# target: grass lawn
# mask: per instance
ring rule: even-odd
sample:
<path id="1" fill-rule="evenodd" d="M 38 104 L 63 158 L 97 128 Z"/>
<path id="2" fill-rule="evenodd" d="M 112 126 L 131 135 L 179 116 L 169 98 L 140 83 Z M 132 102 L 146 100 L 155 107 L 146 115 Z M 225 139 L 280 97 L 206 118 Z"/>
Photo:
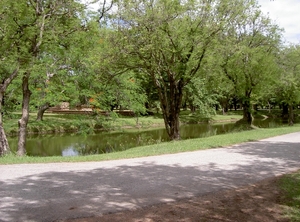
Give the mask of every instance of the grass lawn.
<path id="1" fill-rule="evenodd" d="M 284 176 L 280 179 L 279 184 L 280 187 L 283 191 L 283 200 L 282 204 L 284 207 L 285 215 L 292 221 L 297 222 L 295 221 L 300 221 L 300 171 L 298 171 L 292 174 L 288 174 Z"/>

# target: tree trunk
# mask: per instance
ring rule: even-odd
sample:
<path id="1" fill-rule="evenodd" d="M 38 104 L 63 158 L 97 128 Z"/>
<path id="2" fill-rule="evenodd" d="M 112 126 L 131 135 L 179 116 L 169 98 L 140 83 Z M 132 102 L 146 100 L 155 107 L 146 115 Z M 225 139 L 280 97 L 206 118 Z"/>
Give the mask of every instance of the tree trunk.
<path id="1" fill-rule="evenodd" d="M 195 113 L 196 112 L 196 108 L 191 102 L 189 108 L 190 106 L 190 109 L 191 113 Z"/>
<path id="2" fill-rule="evenodd" d="M 13 80 L 17 75 L 18 73 L 19 67 L 17 67 L 10 75 L 10 76 L 5 79 L 4 79 L 2 83 L 0 83 L 0 156 L 1 156 L 9 152 L 10 150 L 6 135 L 3 127 L 2 114 L 2 109 L 4 94 L 7 88 Z"/>
<path id="3" fill-rule="evenodd" d="M 179 127 L 180 123 L 179 118 L 180 108 L 179 110 L 174 107 L 170 109 L 172 110 L 167 111 L 162 108 L 163 112 L 163 116 L 166 129 L 170 140 L 180 140 L 180 132 Z"/>
<path id="4" fill-rule="evenodd" d="M 288 119 L 289 114 L 289 110 L 288 106 L 289 108 L 288 104 L 284 103 L 282 105 L 282 118 L 284 119 Z"/>
<path id="5" fill-rule="evenodd" d="M 2 156 L 8 153 L 10 150 L 6 135 L 3 127 L 2 116 L 2 105 L 4 94 L 1 89 L 0 91 L 0 156 Z"/>
<path id="6" fill-rule="evenodd" d="M 178 110 L 174 107 L 168 115 L 166 119 L 167 119 L 168 129 L 167 129 L 169 137 L 172 140 L 180 140 L 180 131 L 179 127 L 180 123 L 179 118 L 180 109 Z"/>
<path id="7" fill-rule="evenodd" d="M 182 106 L 183 110 L 185 110 L 186 112 L 187 108 L 187 101 L 186 98 L 183 104 L 183 108 Z"/>
<path id="8" fill-rule="evenodd" d="M 222 108 L 222 115 L 226 115 L 226 114 L 228 111 L 228 100 L 226 99 L 227 100 L 223 99 L 225 100 L 222 99 L 220 103 Z"/>
<path id="9" fill-rule="evenodd" d="M 9 153 L 10 149 L 9 150 L 9 145 L 5 134 L 4 129 L 2 125 L 2 123 L 0 123 L 0 156 L 2 156 L 8 153 Z"/>
<path id="10" fill-rule="evenodd" d="M 222 115 L 226 115 L 225 109 L 226 108 L 222 107 Z"/>
<path id="11" fill-rule="evenodd" d="M 20 120 L 18 121 L 19 129 L 18 148 L 17 154 L 18 156 L 22 156 L 26 154 L 26 134 L 27 126 L 29 118 L 29 104 L 30 100 L 31 92 L 29 89 L 29 74 L 27 73 L 25 73 L 23 77 L 23 81 L 22 88 L 23 93 L 22 112 L 22 116 Z"/>
<path id="12" fill-rule="evenodd" d="M 268 112 L 271 113 L 271 105 L 269 101 L 268 102 Z"/>
<path id="13" fill-rule="evenodd" d="M 6 136 L 3 126 L 2 117 L 2 105 L 4 94 L 0 89 L 0 156 L 2 156 L 9 152 L 9 146 Z"/>
<path id="14" fill-rule="evenodd" d="M 250 103 L 250 99 L 248 96 L 247 99 L 246 97 L 242 103 L 243 109 L 243 119 L 247 124 L 251 125 L 252 123 L 251 107 Z"/>
<path id="15" fill-rule="evenodd" d="M 253 105 L 253 110 L 256 111 L 258 111 L 258 105 L 256 104 Z"/>
<path id="16" fill-rule="evenodd" d="M 181 80 L 179 81 L 174 80 L 170 77 L 170 82 L 164 87 L 158 87 L 161 106 L 162 111 L 166 130 L 171 141 L 172 140 L 180 140 L 180 132 L 179 128 L 180 122 L 179 120 L 180 108 L 182 100 L 183 93 L 182 92 L 182 88 L 183 86 Z"/>
<path id="17" fill-rule="evenodd" d="M 39 109 L 37 115 L 36 121 L 43 121 L 43 116 L 46 110 L 50 107 L 50 103 L 46 102 L 48 103 L 46 103 L 39 107 Z"/>
<path id="18" fill-rule="evenodd" d="M 291 103 L 288 108 L 289 117 L 288 122 L 289 120 L 289 125 L 292 126 L 293 126 L 294 122 L 293 106 Z"/>
<path id="19" fill-rule="evenodd" d="M 237 99 L 235 98 L 233 98 L 233 102 L 234 110 L 237 111 Z"/>

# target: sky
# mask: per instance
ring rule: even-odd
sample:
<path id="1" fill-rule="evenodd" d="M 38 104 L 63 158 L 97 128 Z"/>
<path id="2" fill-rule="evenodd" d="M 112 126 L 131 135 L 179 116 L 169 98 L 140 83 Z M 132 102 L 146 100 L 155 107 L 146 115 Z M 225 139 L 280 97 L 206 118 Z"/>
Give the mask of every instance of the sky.
<path id="1" fill-rule="evenodd" d="M 284 28 L 284 32 L 283 35 L 286 42 L 289 43 L 300 44 L 300 0 L 257 0 L 264 14 L 268 14 L 271 19 L 282 28 Z"/>

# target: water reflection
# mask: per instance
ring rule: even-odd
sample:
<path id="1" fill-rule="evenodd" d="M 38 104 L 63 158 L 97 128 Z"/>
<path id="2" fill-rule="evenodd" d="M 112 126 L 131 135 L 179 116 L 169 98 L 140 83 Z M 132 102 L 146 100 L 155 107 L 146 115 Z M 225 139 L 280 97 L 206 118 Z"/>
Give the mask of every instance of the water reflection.
<path id="1" fill-rule="evenodd" d="M 58 135 L 49 135 L 29 136 L 26 143 L 27 153 L 32 156 L 69 156 L 84 155 L 108 153 L 125 150 L 134 147 L 144 145 L 154 144 L 168 141 L 168 136 L 164 128 L 145 131 L 137 131 L 127 130 L 123 132 L 115 132 L 113 133 L 101 132 L 91 135 L 70 134 Z M 236 130 L 236 127 L 234 123 L 228 123 L 224 124 L 194 124 L 182 125 L 180 128 L 181 138 L 185 139 L 205 137 L 214 135 L 227 133 Z M 281 122 L 268 119 L 264 120 L 255 120 L 254 124 L 259 127 L 275 127 L 282 124 Z M 9 138 L 9 142 L 12 150 L 17 150 L 17 138 Z"/>
<path id="2" fill-rule="evenodd" d="M 62 150 L 62 156 L 78 156 L 79 154 L 79 152 L 72 146 L 66 149 Z"/>

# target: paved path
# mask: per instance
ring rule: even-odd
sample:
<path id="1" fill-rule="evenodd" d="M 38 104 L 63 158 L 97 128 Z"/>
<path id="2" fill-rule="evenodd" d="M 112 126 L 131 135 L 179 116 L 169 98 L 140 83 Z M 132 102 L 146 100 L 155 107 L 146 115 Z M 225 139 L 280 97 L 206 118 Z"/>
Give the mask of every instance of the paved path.
<path id="1" fill-rule="evenodd" d="M 11 165 L 0 165 L 0 221 L 38 221 L 54 221 L 66 218 L 86 217 L 96 215 L 176 200 L 175 199 L 195 196 L 223 189 L 233 188 L 292 171 L 300 168 L 300 132 L 263 140 L 256 142 L 251 142 L 226 148 L 222 148 L 192 152 L 143 158 L 101 162 L 77 163 L 35 164 Z"/>

